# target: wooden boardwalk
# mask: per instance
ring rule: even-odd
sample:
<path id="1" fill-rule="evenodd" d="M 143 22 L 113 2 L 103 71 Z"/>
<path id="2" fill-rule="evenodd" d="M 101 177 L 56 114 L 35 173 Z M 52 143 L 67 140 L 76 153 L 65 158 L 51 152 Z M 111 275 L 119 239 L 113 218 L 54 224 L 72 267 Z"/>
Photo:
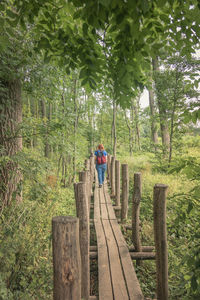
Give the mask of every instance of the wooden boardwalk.
<path id="1" fill-rule="evenodd" d="M 99 289 L 99 300 L 124 300 L 129 299 L 138 300 L 144 299 L 133 265 L 127 246 L 117 221 L 108 190 L 107 184 L 105 182 L 102 188 L 99 188 L 96 182 L 94 193 L 94 222 L 96 231 L 98 252 L 98 267 Z"/>

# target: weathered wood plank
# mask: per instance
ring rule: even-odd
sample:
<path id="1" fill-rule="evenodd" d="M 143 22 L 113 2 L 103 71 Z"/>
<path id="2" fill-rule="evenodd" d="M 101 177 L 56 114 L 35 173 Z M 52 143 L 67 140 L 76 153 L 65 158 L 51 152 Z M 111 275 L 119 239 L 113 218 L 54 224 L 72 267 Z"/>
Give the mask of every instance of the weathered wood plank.
<path id="1" fill-rule="evenodd" d="M 118 247 L 116 243 L 115 237 L 114 237 L 110 222 L 109 220 L 102 220 L 103 226 L 105 233 L 108 247 L 110 266 L 113 288 L 114 299 L 117 300 L 124 300 L 129 299 L 127 291 L 126 284 L 124 280 L 123 271 L 121 267 L 120 257 L 119 256 Z"/>
<path id="2" fill-rule="evenodd" d="M 106 240 L 100 216 L 100 207 L 99 190 L 97 184 L 97 183 L 95 184 L 94 199 L 94 222 L 96 233 L 97 240 L 98 258 L 98 270 L 99 292 L 99 300 L 112 300 L 113 298 L 113 294 L 111 278 L 110 273 L 110 266 L 108 252 Z M 97 180 L 96 173 L 95 171 L 96 182 L 97 182 Z"/>
<path id="3" fill-rule="evenodd" d="M 107 185 L 104 185 L 104 200 L 106 204 L 107 202 L 107 207 L 109 219 L 114 219 L 115 221 L 116 217 L 112 204 L 110 197 L 108 193 Z"/>
<path id="4" fill-rule="evenodd" d="M 131 260 L 128 248 L 125 241 L 122 233 L 117 222 L 118 221 L 113 220 L 109 221 L 111 222 L 112 228 L 118 245 L 120 256 L 122 266 L 125 279 L 127 286 L 128 292 L 130 299 L 137 300 L 139 300 L 144 299 L 142 293 L 136 274 Z"/>
<path id="5" fill-rule="evenodd" d="M 99 290 L 99 300 L 108 300 L 113 299 L 113 295 L 111 279 L 110 274 L 110 267 L 108 256 L 106 241 L 104 234 L 104 231 L 100 220 L 95 220 L 95 226 L 98 244 L 98 270 Z"/>
<path id="6" fill-rule="evenodd" d="M 94 220 L 96 219 L 100 219 L 100 212 L 99 201 L 98 190 L 97 186 L 95 186 L 94 195 Z"/>

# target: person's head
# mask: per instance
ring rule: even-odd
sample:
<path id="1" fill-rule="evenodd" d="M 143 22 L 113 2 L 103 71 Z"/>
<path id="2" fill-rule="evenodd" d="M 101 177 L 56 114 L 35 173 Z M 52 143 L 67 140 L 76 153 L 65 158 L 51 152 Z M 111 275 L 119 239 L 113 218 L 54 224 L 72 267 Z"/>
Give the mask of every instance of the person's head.
<path id="1" fill-rule="evenodd" d="M 103 144 L 99 144 L 98 146 L 98 150 L 100 150 L 100 151 L 104 150 L 104 148 Z"/>

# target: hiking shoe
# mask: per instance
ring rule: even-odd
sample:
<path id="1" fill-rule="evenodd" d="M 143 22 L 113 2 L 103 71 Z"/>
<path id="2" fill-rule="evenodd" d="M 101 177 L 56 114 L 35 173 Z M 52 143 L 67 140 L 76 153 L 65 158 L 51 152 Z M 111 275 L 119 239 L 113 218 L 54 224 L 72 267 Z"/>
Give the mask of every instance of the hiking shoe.
<path id="1" fill-rule="evenodd" d="M 102 184 L 99 184 L 99 188 L 103 187 L 102 186 Z"/>

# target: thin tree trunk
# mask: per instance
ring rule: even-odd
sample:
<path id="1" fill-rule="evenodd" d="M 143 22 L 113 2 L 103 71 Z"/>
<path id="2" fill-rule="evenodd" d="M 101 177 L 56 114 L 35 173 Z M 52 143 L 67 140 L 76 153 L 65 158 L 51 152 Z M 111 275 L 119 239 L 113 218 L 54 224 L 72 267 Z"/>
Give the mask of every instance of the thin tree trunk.
<path id="1" fill-rule="evenodd" d="M 177 103 L 177 88 L 176 90 L 178 79 L 178 74 L 176 71 L 176 82 L 174 92 L 173 107 L 171 119 L 171 123 L 170 138 L 170 142 L 169 155 L 169 159 L 168 168 L 170 167 L 172 156 L 173 145 L 173 141 L 174 125 L 174 120 L 175 114 Z"/>
<path id="2" fill-rule="evenodd" d="M 1 88 L 0 95 L 0 116 L 1 114 L 0 123 L 0 158 L 7 156 L 10 158 L 9 162 L 1 163 L 0 168 L 0 197 L 1 201 L 0 206 L 0 210 L 9 205 L 14 197 L 19 203 L 22 199 L 22 195 L 21 191 L 20 186 L 22 180 L 22 176 L 18 166 L 16 162 L 12 161 L 12 159 L 22 148 L 22 139 L 21 135 L 19 131 L 22 120 L 22 113 L 21 90 L 21 84 L 19 79 L 14 80 L 9 82 L 3 81 L 1 78 L 0 84 Z"/>
<path id="3" fill-rule="evenodd" d="M 132 100 L 132 110 L 134 111 L 135 119 L 135 125 L 136 135 L 136 139 L 138 147 L 138 150 L 141 150 L 140 143 L 140 136 L 139 121 L 139 98 L 135 99 L 137 100 L 133 99 Z"/>
<path id="4" fill-rule="evenodd" d="M 166 157 L 169 152 L 170 142 L 169 130 L 168 125 L 167 114 L 165 106 L 162 100 L 158 98 L 158 105 L 160 121 L 160 125 L 162 140 L 163 151 L 163 155 Z M 158 60 L 157 58 L 153 60 L 153 68 L 154 72 L 158 74 L 159 73 L 159 69 Z"/>
<path id="5" fill-rule="evenodd" d="M 131 157 L 133 153 L 133 141 L 132 134 L 132 130 L 131 126 L 130 121 L 127 116 L 126 113 L 126 111 L 124 111 L 124 113 L 126 124 L 128 128 L 129 136 L 129 152 Z"/>
<path id="6" fill-rule="evenodd" d="M 77 91 L 76 92 L 77 88 L 77 79 L 74 79 L 73 93 L 74 107 L 74 141 L 73 158 L 73 182 L 75 182 L 76 166 L 76 138 L 77 134 L 78 118 L 78 112 L 77 99 L 76 95 Z"/>
<path id="7" fill-rule="evenodd" d="M 131 117 L 131 145 L 132 153 L 133 155 L 134 143 L 134 138 L 135 134 L 134 127 L 134 111 L 133 106 L 131 101 L 130 119 Z"/>
<path id="8" fill-rule="evenodd" d="M 113 121 L 112 125 L 113 139 L 113 155 L 116 159 L 116 151 L 117 143 L 116 128 L 116 111 L 117 109 L 116 102 L 117 101 L 113 100 Z"/>
<path id="9" fill-rule="evenodd" d="M 38 117 L 38 101 L 35 99 L 33 99 L 33 115 L 36 120 Z M 37 139 L 36 130 L 34 127 L 33 132 L 33 147 L 34 149 L 37 145 Z"/>
<path id="10" fill-rule="evenodd" d="M 150 114 L 151 130 L 151 136 L 155 151 L 157 150 L 158 138 L 157 128 L 156 123 L 156 113 L 155 108 L 154 93 L 152 84 L 151 83 L 151 88 L 149 90 L 149 98 Z"/>
<path id="11" fill-rule="evenodd" d="M 49 156 L 49 151 L 48 136 L 48 132 L 47 117 L 46 104 L 44 100 L 41 100 L 41 105 L 42 117 L 45 130 L 44 139 L 44 156 L 48 158 Z"/>

